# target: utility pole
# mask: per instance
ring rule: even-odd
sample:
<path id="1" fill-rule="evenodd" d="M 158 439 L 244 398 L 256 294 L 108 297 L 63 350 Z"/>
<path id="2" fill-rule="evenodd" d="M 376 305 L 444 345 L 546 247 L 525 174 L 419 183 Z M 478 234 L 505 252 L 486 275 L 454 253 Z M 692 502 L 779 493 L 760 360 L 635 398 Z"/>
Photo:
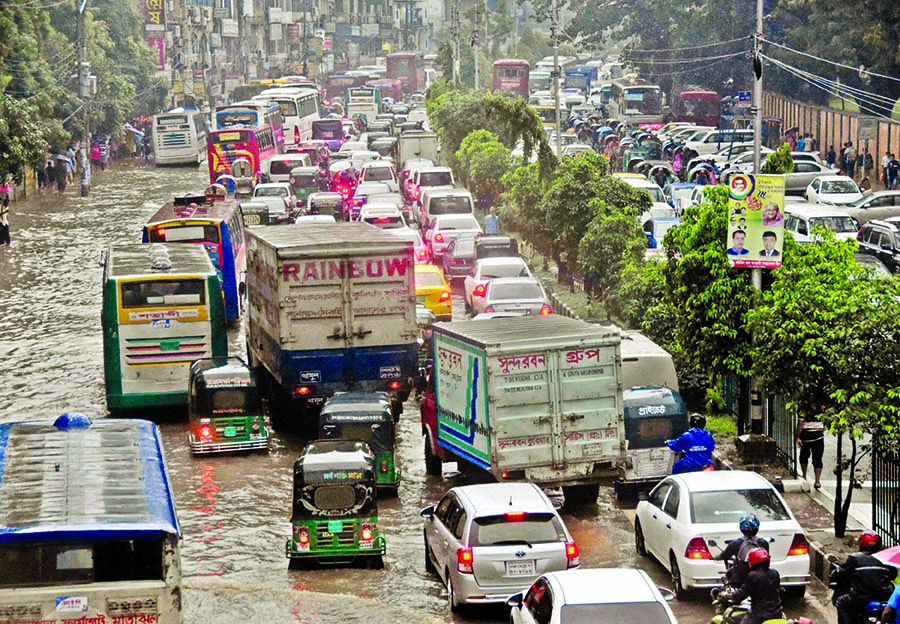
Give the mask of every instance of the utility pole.
<path id="1" fill-rule="evenodd" d="M 475 20 L 471 38 L 471 45 L 473 53 L 474 71 L 474 90 L 479 91 L 479 76 L 478 47 L 479 42 L 478 37 L 478 26 L 480 10 L 476 7 L 475 12 Z"/>
<path id="2" fill-rule="evenodd" d="M 453 84 L 455 88 L 459 85 L 460 61 L 460 32 L 459 9 L 459 0 L 454 0 L 454 4 L 451 10 L 451 34 L 453 38 L 452 50 L 453 52 L 452 66 L 453 76 Z"/>
<path id="3" fill-rule="evenodd" d="M 248 0 L 238 0 L 237 14 L 238 38 L 238 42 L 239 50 L 237 62 L 240 63 L 240 72 L 242 79 L 242 85 L 249 82 L 248 64 L 247 57 L 248 52 L 245 43 L 245 20 L 244 16 L 245 10 L 244 3 Z"/>
<path id="4" fill-rule="evenodd" d="M 553 82 L 553 92 L 555 108 L 556 126 L 555 140 L 556 156 L 558 160 L 561 159 L 561 134 L 562 130 L 561 125 L 560 100 L 560 72 L 558 52 L 559 11 L 558 3 L 554 0 L 551 16 L 551 31 L 552 43 L 554 47 L 553 62 L 554 66 L 551 75 Z"/>
<path id="5" fill-rule="evenodd" d="M 89 195 L 91 179 L 90 152 L 91 146 L 89 125 L 90 117 L 90 99 L 92 92 L 90 81 L 89 64 L 87 50 L 86 15 L 88 0 L 81 0 L 78 10 L 78 18 L 77 22 L 79 46 L 78 80 L 79 88 L 79 94 L 82 100 L 83 116 L 83 128 L 81 152 L 81 179 L 80 194 L 83 198 Z"/>
<path id="6" fill-rule="evenodd" d="M 761 168 L 762 98 L 762 69 L 761 44 L 763 33 L 764 9 L 763 0 L 756 0 L 756 29 L 754 39 L 753 61 L 754 81 L 753 99 L 754 131 L 754 174 L 759 175 Z M 751 433 L 763 434 L 763 403 L 758 378 L 752 376 L 750 380 L 750 407 Z M 758 291 L 762 291 L 762 268 L 753 268 L 751 276 L 752 285 Z"/>

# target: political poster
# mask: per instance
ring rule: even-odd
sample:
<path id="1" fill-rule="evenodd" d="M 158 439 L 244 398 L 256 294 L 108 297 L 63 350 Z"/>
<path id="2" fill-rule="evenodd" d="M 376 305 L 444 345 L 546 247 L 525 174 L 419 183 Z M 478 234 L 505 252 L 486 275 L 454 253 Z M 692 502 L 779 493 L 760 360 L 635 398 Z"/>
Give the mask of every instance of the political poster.
<path id="1" fill-rule="evenodd" d="M 731 266 L 738 268 L 780 268 L 783 250 L 784 190 L 784 177 L 780 175 L 757 175 L 740 173 L 731 176 L 728 182 L 728 203 L 729 209 L 728 238 L 726 242 L 726 253 Z"/>

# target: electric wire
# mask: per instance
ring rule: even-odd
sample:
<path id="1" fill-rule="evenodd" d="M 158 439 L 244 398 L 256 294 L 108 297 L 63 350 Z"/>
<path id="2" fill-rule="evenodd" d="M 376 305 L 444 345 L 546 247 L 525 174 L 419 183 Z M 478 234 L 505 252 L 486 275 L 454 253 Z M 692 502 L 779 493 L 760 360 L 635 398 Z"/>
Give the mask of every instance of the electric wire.
<path id="1" fill-rule="evenodd" d="M 789 51 L 796 54 L 815 60 L 839 67 L 858 72 L 859 68 L 836 62 L 791 48 L 788 46 L 765 39 L 761 40 L 766 43 Z M 900 78 L 890 76 L 873 72 L 866 70 L 869 74 L 869 75 L 894 81 L 900 82 Z"/>
<path id="2" fill-rule="evenodd" d="M 752 36 L 745 36 L 729 40 L 697 45 L 672 48 L 650 49 L 629 49 L 625 51 L 626 54 L 635 52 L 642 53 L 655 53 L 703 49 L 717 46 L 726 45 L 742 41 L 752 40 Z"/>
<path id="3" fill-rule="evenodd" d="M 669 65 L 687 63 L 699 63 L 732 58 L 744 55 L 748 52 L 745 50 L 732 53 L 713 56 L 695 57 L 684 59 L 663 59 L 659 60 L 651 59 L 645 60 L 633 59 L 626 56 L 625 61 L 629 63 L 647 65 Z"/>

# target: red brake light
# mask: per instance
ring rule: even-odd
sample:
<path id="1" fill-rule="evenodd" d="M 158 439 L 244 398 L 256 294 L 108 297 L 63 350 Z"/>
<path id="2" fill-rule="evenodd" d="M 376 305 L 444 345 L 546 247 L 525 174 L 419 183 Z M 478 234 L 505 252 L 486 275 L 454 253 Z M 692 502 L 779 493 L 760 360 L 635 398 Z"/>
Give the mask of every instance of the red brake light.
<path id="1" fill-rule="evenodd" d="M 301 527 L 299 533 L 297 541 L 301 545 L 308 545 L 310 540 L 309 539 L 309 535 L 307 527 Z"/>
<path id="2" fill-rule="evenodd" d="M 375 220 L 376 222 L 383 223 L 389 222 L 389 217 L 377 217 Z"/>
<path id="3" fill-rule="evenodd" d="M 408 178 L 409 176 L 410 172 L 409 170 L 405 170 L 401 172 L 404 178 Z"/>
<path id="4" fill-rule="evenodd" d="M 156 231 L 158 236 L 162 237 L 163 239 L 165 238 L 166 230 L 165 228 L 158 228 Z"/>
<path id="5" fill-rule="evenodd" d="M 509 522 L 514 522 L 523 521 L 527 516 L 527 512 L 508 512 L 504 514 L 505 520 Z"/>
<path id="6" fill-rule="evenodd" d="M 495 311 L 495 310 L 492 305 L 488 305 L 485 309 L 484 312 L 487 313 L 494 313 Z"/>
<path id="7" fill-rule="evenodd" d="M 382 461 L 380 467 L 380 471 L 383 473 L 387 473 L 388 469 L 388 466 L 387 461 Z"/>
<path id="8" fill-rule="evenodd" d="M 444 302 L 450 299 L 450 292 L 446 290 L 441 292 L 440 296 L 439 301 Z"/>
<path id="9" fill-rule="evenodd" d="M 809 554 L 809 548 L 808 543 L 803 533 L 796 533 L 794 537 L 788 552 L 788 556 L 800 556 Z"/>
<path id="10" fill-rule="evenodd" d="M 708 560 L 712 558 L 705 541 L 702 537 L 696 537 L 691 539 L 686 547 L 684 556 L 688 559 L 699 560 Z"/>
<path id="11" fill-rule="evenodd" d="M 444 242 L 444 238 L 442 234 L 441 233 L 437 233 L 436 235 L 435 233 L 434 240 L 436 242 Z"/>
<path id="12" fill-rule="evenodd" d="M 392 390 L 397 390 L 401 388 L 402 384 L 400 381 L 393 381 L 389 383 L 389 388 Z"/>
<path id="13" fill-rule="evenodd" d="M 485 297 L 486 292 L 487 288 L 485 284 L 478 284 L 473 290 L 473 296 Z"/>
<path id="14" fill-rule="evenodd" d="M 422 249 L 421 248 L 418 252 L 418 257 L 423 260 L 427 258 L 427 254 L 426 250 Z"/>
<path id="15" fill-rule="evenodd" d="M 474 558 L 472 548 L 461 548 L 457 550 L 457 568 L 459 573 L 466 574 L 473 574 L 473 562 Z"/>
<path id="16" fill-rule="evenodd" d="M 542 315 L 551 315 L 553 311 L 551 307 L 547 304 L 543 304 L 540 310 L 539 314 Z"/>
<path id="17" fill-rule="evenodd" d="M 201 440 L 211 440 L 213 436 L 212 435 L 212 429 L 209 424 L 205 424 L 201 426 L 200 432 L 200 436 Z"/>
<path id="18" fill-rule="evenodd" d="M 296 393 L 300 395 L 307 395 L 310 393 L 310 389 L 307 387 L 300 387 L 296 389 Z"/>
<path id="19" fill-rule="evenodd" d="M 299 127 L 295 126 L 294 129 L 294 141 L 295 143 L 299 143 L 301 141 L 301 137 L 299 129 Z"/>
<path id="20" fill-rule="evenodd" d="M 260 431 L 261 427 L 259 420 L 255 419 L 254 419 L 251 424 L 251 430 L 253 433 L 257 433 Z"/>
<path id="21" fill-rule="evenodd" d="M 363 524 L 361 528 L 360 535 L 360 539 L 363 541 L 371 541 L 373 538 L 373 533 L 371 525 L 367 524 Z"/>
<path id="22" fill-rule="evenodd" d="M 570 542 L 566 542 L 566 547 L 567 567 L 569 568 L 578 567 L 580 564 L 580 560 L 579 551 L 576 543 L 574 541 Z"/>

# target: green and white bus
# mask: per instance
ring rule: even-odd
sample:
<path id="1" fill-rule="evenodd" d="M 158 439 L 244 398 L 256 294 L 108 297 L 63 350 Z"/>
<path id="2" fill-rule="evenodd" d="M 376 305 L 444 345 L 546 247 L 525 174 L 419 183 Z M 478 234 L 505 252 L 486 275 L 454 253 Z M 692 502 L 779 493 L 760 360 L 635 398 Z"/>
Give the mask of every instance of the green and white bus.
<path id="1" fill-rule="evenodd" d="M 228 355 L 223 294 L 216 270 L 203 246 L 176 244 L 133 244 L 110 247 L 104 258 L 103 298 L 101 314 L 104 348 L 104 367 L 107 407 L 112 414 L 131 409 L 187 405 L 189 368 L 196 359 Z"/>

